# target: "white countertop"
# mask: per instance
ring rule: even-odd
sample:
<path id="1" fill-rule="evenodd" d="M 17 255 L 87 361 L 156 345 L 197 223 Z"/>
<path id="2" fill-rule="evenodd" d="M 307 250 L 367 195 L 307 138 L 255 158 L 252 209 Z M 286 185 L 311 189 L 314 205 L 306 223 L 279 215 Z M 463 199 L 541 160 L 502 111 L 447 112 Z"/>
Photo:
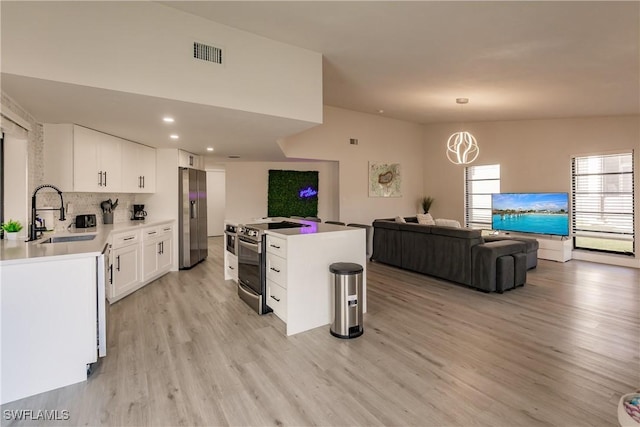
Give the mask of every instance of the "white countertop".
<path id="1" fill-rule="evenodd" d="M 285 238 L 289 236 L 295 236 L 334 232 L 340 232 L 357 230 L 361 230 L 360 228 L 343 226 L 332 224 L 320 223 L 302 219 L 283 217 L 268 217 L 266 218 L 255 218 L 242 221 L 234 220 L 225 220 L 225 225 L 240 225 L 259 224 L 273 222 L 279 222 L 283 221 L 294 222 L 307 225 L 306 227 L 289 228 L 269 230 L 265 230 L 265 233 Z"/>
<path id="2" fill-rule="evenodd" d="M 113 232 L 125 231 L 173 222 L 173 220 L 146 221 L 133 221 L 84 229 L 75 229 L 62 233 L 45 232 L 42 238 L 32 242 L 14 241 L 4 239 L 0 241 L 0 265 L 5 265 L 47 261 L 53 258 L 74 258 L 100 255 Z M 93 240 L 55 243 L 40 243 L 53 236 L 66 236 L 79 234 L 97 235 Z"/>
<path id="3" fill-rule="evenodd" d="M 281 237 L 299 236 L 316 234 L 340 232 L 359 231 L 363 230 L 363 229 L 332 224 L 320 223 L 305 220 L 284 218 L 283 220 L 300 223 L 308 226 L 304 227 L 289 228 L 269 230 L 265 230 L 265 233 Z"/>

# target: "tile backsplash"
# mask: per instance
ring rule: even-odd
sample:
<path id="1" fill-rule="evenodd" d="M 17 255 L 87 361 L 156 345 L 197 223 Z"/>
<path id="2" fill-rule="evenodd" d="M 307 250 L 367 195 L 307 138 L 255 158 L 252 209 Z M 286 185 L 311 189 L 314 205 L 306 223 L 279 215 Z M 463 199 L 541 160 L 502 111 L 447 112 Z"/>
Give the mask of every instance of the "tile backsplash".
<path id="1" fill-rule="evenodd" d="M 118 205 L 114 211 L 114 223 L 122 223 L 130 220 L 132 215 L 132 206 L 135 202 L 135 195 L 122 193 L 117 194 L 111 193 L 63 193 L 63 197 L 66 211 L 65 212 L 66 217 L 65 221 L 59 221 L 59 213 L 54 211 L 54 229 L 57 231 L 64 231 L 68 228 L 70 224 L 75 224 L 75 216 L 79 214 L 95 214 L 98 226 L 103 224 L 103 217 L 102 210 L 100 206 L 101 202 L 110 199 L 115 203 L 116 199 L 118 200 Z M 60 205 L 60 200 L 57 192 L 46 189 L 42 189 L 37 196 L 37 208 L 50 207 L 58 208 Z M 68 212 L 68 207 L 71 207 L 71 212 Z"/>

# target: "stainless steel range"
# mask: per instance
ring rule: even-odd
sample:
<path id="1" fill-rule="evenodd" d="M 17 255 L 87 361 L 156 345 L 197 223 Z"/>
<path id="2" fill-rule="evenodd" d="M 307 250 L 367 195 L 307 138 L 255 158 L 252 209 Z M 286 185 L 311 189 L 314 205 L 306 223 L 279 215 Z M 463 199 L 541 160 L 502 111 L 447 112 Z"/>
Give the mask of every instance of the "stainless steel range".
<path id="1" fill-rule="evenodd" d="M 265 258 L 266 247 L 264 231 L 277 229 L 306 227 L 309 225 L 288 221 L 281 221 L 277 222 L 269 222 L 254 224 L 245 224 L 238 227 L 237 251 L 238 261 L 238 296 L 259 314 L 264 314 L 272 311 L 268 306 L 266 302 L 266 275 Z"/>

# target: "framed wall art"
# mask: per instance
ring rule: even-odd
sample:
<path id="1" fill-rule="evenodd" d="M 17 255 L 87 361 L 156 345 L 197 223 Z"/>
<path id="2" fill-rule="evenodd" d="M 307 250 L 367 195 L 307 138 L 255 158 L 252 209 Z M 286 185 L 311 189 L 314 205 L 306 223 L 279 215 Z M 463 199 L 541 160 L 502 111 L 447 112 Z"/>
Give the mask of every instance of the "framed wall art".
<path id="1" fill-rule="evenodd" d="M 369 197 L 401 197 L 401 168 L 399 163 L 393 163 L 375 162 L 369 161 Z"/>

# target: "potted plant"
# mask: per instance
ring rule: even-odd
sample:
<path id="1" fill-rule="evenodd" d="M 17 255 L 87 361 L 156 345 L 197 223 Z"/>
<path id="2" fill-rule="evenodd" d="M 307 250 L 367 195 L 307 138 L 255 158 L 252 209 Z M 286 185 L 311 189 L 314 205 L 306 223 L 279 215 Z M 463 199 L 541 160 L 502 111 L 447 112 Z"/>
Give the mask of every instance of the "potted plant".
<path id="1" fill-rule="evenodd" d="M 429 196 L 426 196 L 421 199 L 421 205 L 423 210 L 425 214 L 428 213 L 431 206 L 434 201 L 434 198 Z"/>
<path id="2" fill-rule="evenodd" d="M 2 227 L 8 240 L 17 240 L 17 236 L 19 231 L 23 228 L 19 221 L 15 221 L 11 219 L 9 221 L 2 224 Z"/>

